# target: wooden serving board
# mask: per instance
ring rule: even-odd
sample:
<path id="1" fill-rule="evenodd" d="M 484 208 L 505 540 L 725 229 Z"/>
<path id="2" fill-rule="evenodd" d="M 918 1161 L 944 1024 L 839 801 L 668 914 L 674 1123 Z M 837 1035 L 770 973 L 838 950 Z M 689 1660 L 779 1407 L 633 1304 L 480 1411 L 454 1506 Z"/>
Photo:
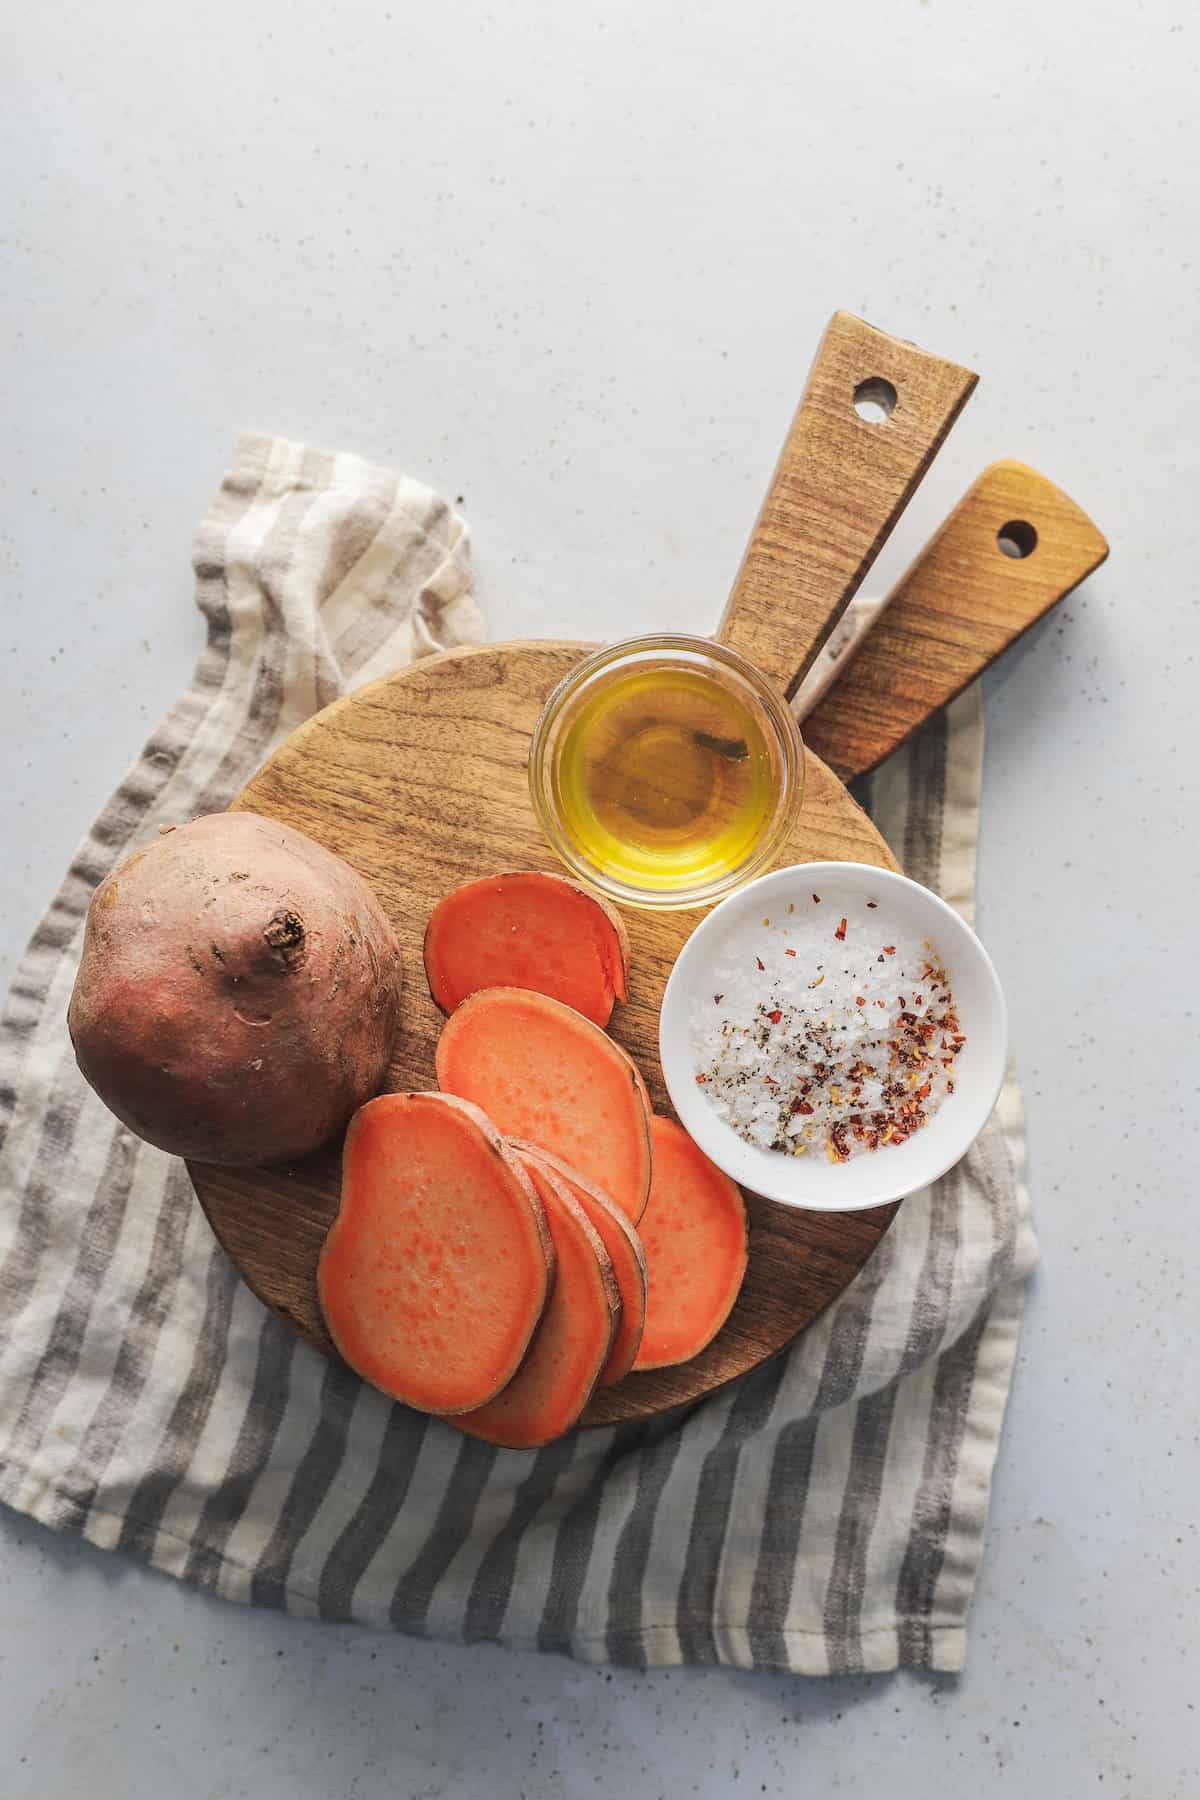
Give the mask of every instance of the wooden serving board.
<path id="1" fill-rule="evenodd" d="M 323 710 L 290 738 L 245 789 L 237 805 L 296 826 L 347 859 L 372 884 L 397 928 L 405 955 L 403 1019 L 386 1085 L 395 1090 L 434 1087 L 434 1048 L 442 1020 L 428 995 L 420 951 L 425 924 L 436 899 L 460 882 L 510 867 L 556 868 L 538 829 L 528 799 L 526 764 L 530 733 L 549 690 L 592 645 L 554 642 L 473 646 L 419 662 Z M 975 384 L 975 376 L 839 314 L 827 331 L 719 631 L 789 688 L 810 665 Z M 643 1417 L 700 1397 L 772 1355 L 814 1318 L 859 1271 L 895 1214 L 894 1206 L 845 1215 L 806 1213 L 749 1196 L 751 1258 L 742 1294 L 725 1328 L 704 1354 L 680 1368 L 637 1374 L 595 1396 L 583 1423 L 596 1425 Z M 241 1171 L 191 1164 L 195 1189 L 218 1238 L 254 1292 L 318 1349 L 335 1355 L 316 1302 L 314 1265 L 339 1201 L 338 1146 L 293 1168 Z M 669 968 L 701 914 L 625 910 L 633 952 L 629 1001 L 615 1012 L 611 1032 L 640 1062 L 656 1107 L 669 1111 L 657 1055 L 658 1011 Z M 881 837 L 822 760 L 809 754 L 803 808 L 780 862 L 837 859 L 895 866 Z M 898 399 L 886 424 L 868 424 L 854 411 L 855 390 L 890 382 Z"/>
<path id="2" fill-rule="evenodd" d="M 424 927 L 436 899 L 460 882 L 510 867 L 557 869 L 530 809 L 526 776 L 527 743 L 545 695 L 588 648 L 576 643 L 521 643 L 460 650 L 415 665 L 327 709 L 294 734 L 248 787 L 237 804 L 295 826 L 347 858 L 373 886 L 400 935 L 406 965 L 402 1021 L 387 1084 L 395 1090 L 434 1088 L 434 1051 L 442 1020 L 428 993 L 420 954 Z M 840 1215 L 807 1214 L 751 1197 L 751 1258 L 741 1297 L 723 1332 L 699 1359 L 678 1368 L 637 1375 L 596 1395 L 587 1422 L 597 1424 L 649 1413 L 702 1395 L 779 1348 L 850 1280 L 874 1247 L 895 1209 Z M 191 1165 L 192 1179 L 215 1233 L 255 1293 L 321 1350 L 334 1353 L 316 1304 L 315 1264 L 338 1203 L 340 1153 L 336 1150 L 293 1169 L 247 1170 Z M 658 1010 L 669 969 L 700 915 L 625 910 L 631 943 L 630 1001 L 615 1011 L 611 1031 L 640 1064 L 657 1110 L 669 1110 L 657 1055 Z M 894 866 L 882 839 L 823 764 L 810 758 L 803 811 L 785 861 L 832 858 Z"/>

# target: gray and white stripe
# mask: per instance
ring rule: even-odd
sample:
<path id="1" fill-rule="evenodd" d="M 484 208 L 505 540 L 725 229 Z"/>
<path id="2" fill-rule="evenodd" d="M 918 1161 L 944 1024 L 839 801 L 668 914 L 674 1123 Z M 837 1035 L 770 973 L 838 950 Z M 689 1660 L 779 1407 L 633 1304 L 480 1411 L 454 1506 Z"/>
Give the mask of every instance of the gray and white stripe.
<path id="1" fill-rule="evenodd" d="M 686 1416 L 571 1437 L 538 1453 L 497 1452 L 389 1403 L 291 1337 L 244 1289 L 214 1245 L 181 1166 L 129 1137 L 77 1077 L 64 1018 L 88 899 L 107 869 L 160 825 L 224 806 L 285 733 L 339 693 L 408 659 L 480 636 L 462 520 L 420 484 L 360 461 L 272 438 L 246 437 L 195 542 L 194 567 L 208 637 L 191 689 L 164 719 L 79 850 L 14 979 L 0 1038 L 0 1498 L 53 1526 L 126 1551 L 228 1598 L 447 1638 L 490 1639 L 619 1663 L 723 1663 L 816 1673 L 958 1667 L 1020 1319 L 1022 1284 L 1036 1255 L 1023 1179 L 1023 1124 L 1013 1082 L 972 1155 L 933 1189 L 911 1197 L 861 1276 L 789 1352 Z M 982 737 L 980 697 L 972 692 L 865 784 L 863 798 L 908 869 L 971 915 Z"/>

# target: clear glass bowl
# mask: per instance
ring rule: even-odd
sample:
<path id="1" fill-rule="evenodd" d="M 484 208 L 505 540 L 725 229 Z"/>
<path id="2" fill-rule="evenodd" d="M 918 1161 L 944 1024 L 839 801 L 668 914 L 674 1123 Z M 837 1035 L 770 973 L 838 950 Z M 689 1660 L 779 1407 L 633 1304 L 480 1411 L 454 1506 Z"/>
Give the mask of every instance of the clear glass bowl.
<path id="1" fill-rule="evenodd" d="M 678 634 L 639 637 L 610 645 L 581 660 L 554 688 L 545 703 L 533 733 L 528 764 L 531 802 L 549 843 L 573 875 L 618 902 L 643 908 L 676 909 L 707 907 L 767 869 L 781 852 L 803 797 L 804 751 L 796 721 L 781 693 L 750 661 L 715 640 Z M 621 674 L 643 670 L 651 675 L 657 670 L 686 671 L 720 685 L 752 719 L 765 747 L 766 787 L 761 816 L 752 839 L 738 844 L 735 860 L 718 860 L 678 875 L 668 870 L 633 875 L 611 857 L 598 856 L 582 839 L 563 796 L 563 748 L 584 708 Z"/>

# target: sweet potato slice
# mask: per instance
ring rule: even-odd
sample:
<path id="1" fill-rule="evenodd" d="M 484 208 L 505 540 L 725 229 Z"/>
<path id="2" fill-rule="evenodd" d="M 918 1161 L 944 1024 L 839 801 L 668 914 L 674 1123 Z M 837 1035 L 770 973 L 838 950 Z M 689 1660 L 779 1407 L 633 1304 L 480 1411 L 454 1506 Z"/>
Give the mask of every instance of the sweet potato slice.
<path id="1" fill-rule="evenodd" d="M 487 987 L 507 986 L 536 991 L 567 1004 L 600 1027 L 607 1025 L 615 999 L 625 1000 L 629 953 L 628 938 L 621 917 L 600 898 L 561 876 L 532 871 L 504 873 L 465 884 L 445 896 L 432 911 L 425 935 L 424 960 L 430 991 L 437 1005 L 448 1014 L 471 994 Z"/>
<path id="2" fill-rule="evenodd" d="M 436 1051 L 438 1086 L 483 1106 L 504 1135 L 524 1139 L 555 1153 L 607 1192 L 636 1224 L 645 1206 L 651 1175 L 650 1108 L 643 1079 L 630 1058 L 599 1028 L 564 1004 L 531 991 L 504 987 L 483 990 L 464 1001 L 444 1024 Z"/>
<path id="3" fill-rule="evenodd" d="M 561 1436 L 574 1425 L 587 1403 L 609 1355 L 620 1315 L 620 1299 L 612 1267 L 599 1237 L 564 1184 L 543 1162 L 522 1159 L 542 1202 L 555 1247 L 557 1275 L 545 1312 L 521 1367 L 500 1394 L 483 1407 L 452 1421 L 462 1431 L 503 1447 L 532 1448 Z"/>
<path id="4" fill-rule="evenodd" d="M 459 1414 L 483 1404 L 502 1389 L 520 1366 L 552 1288 L 554 1246 L 537 1193 L 521 1162 L 477 1106 L 435 1093 L 399 1093 L 370 1100 L 352 1119 L 344 1146 L 340 1210 L 325 1241 L 318 1267 L 318 1295 L 327 1326 L 343 1358 L 363 1377 L 395 1399 L 430 1413 Z"/>
<path id="5" fill-rule="evenodd" d="M 621 1317 L 606 1364 L 600 1374 L 598 1386 L 610 1386 L 623 1378 L 632 1369 L 644 1331 L 647 1303 L 647 1268 L 645 1255 L 638 1233 L 621 1209 L 600 1188 L 551 1153 L 517 1140 L 512 1144 L 536 1182 L 535 1168 L 539 1165 L 550 1170 L 565 1185 L 599 1235 L 612 1264 L 621 1299 Z"/>
<path id="6" fill-rule="evenodd" d="M 737 1298 L 747 1266 L 747 1226 L 744 1200 L 736 1184 L 720 1171 L 676 1122 L 657 1115 L 653 1118 L 654 1174 L 649 1202 L 639 1230 L 647 1260 L 649 1284 L 646 1326 L 634 1367 L 639 1370 L 666 1367 L 691 1360 L 718 1334 Z"/>

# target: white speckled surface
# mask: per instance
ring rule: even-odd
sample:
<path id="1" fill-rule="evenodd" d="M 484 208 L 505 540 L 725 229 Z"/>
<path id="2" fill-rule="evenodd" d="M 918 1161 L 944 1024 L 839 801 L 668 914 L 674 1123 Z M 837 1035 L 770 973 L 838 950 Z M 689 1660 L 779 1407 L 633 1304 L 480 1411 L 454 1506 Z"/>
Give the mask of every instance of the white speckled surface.
<path id="1" fill-rule="evenodd" d="M 693 1795 L 951 1794 L 1182 1800 L 1199 1792 L 1196 1309 L 1192 1261 L 1199 1075 L 1192 969 L 1196 886 L 1198 317 L 1200 19 L 1188 7 L 868 0 L 849 6 L 579 5 L 211 4 L 191 9 L 59 0 L 24 11 L 4 57 L 3 445 L 0 462 L 4 960 L 9 968 L 80 831 L 187 672 L 200 632 L 190 605 L 189 541 L 238 426 L 255 425 L 393 461 L 466 500 L 494 634 L 592 633 L 697 623 L 718 613 L 824 316 L 839 304 L 980 369 L 982 386 L 887 555 L 892 571 L 987 459 L 1005 453 L 1039 464 L 1091 510 L 1114 544 L 1111 563 L 992 678 L 981 925 L 1006 980 L 1027 1094 L 1043 1263 L 1031 1299 L 965 1678 L 822 1684 L 712 1672 L 611 1676 L 553 1660 L 379 1638 L 229 1608 L 0 1515 L 0 1789 L 8 1800 L 76 1795 L 208 1797 Z"/>

